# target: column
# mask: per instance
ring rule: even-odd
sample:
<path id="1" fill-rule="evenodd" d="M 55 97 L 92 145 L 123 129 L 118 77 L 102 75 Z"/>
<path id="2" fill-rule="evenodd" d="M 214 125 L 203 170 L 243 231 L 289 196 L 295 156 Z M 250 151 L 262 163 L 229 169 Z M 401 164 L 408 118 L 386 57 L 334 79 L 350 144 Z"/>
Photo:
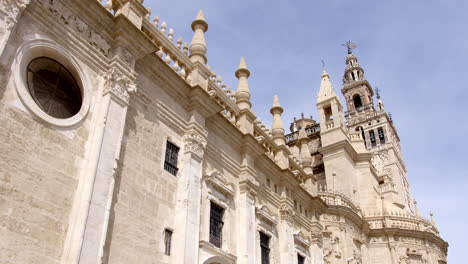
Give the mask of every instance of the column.
<path id="1" fill-rule="evenodd" d="M 256 226 L 255 203 L 255 197 L 256 193 L 252 187 L 252 183 L 245 181 L 240 184 L 240 189 L 241 189 L 238 202 L 238 214 L 239 218 L 238 225 L 238 238 L 239 236 L 238 244 L 239 248 L 238 263 L 241 264 L 248 264 L 257 263 L 255 251 L 257 247 L 256 242 Z"/>
<path id="2" fill-rule="evenodd" d="M 204 152 L 207 143 L 204 131 L 195 123 L 191 123 L 183 139 L 184 143 L 183 149 L 184 151 L 182 159 L 184 163 L 178 184 L 176 210 L 176 220 L 174 238 L 175 252 L 178 252 L 176 262 L 181 264 L 190 263 L 197 263 L 199 250 L 201 199 L 202 163 L 203 161 Z"/>
<path id="3" fill-rule="evenodd" d="M 123 75 L 116 67 L 112 67 L 110 71 L 105 75 L 105 79 L 102 96 L 97 104 L 94 122 L 94 129 L 87 147 L 86 158 L 75 195 L 71 213 L 69 227 L 65 241 L 62 263 L 83 263 L 90 264 L 102 262 L 104 244 L 106 239 L 109 216 L 112 203 L 114 187 L 114 174 L 120 154 L 121 142 L 124 130 L 128 104 L 132 92 L 136 91 L 136 87 L 131 79 Z"/>
<path id="4" fill-rule="evenodd" d="M 280 221 L 278 226 L 279 234 L 279 244 L 280 264 L 294 264 L 297 258 L 295 254 L 295 249 L 293 233 L 293 217 L 294 213 L 291 205 L 289 201 L 282 201 L 280 209 L 280 216 L 281 214 Z"/>

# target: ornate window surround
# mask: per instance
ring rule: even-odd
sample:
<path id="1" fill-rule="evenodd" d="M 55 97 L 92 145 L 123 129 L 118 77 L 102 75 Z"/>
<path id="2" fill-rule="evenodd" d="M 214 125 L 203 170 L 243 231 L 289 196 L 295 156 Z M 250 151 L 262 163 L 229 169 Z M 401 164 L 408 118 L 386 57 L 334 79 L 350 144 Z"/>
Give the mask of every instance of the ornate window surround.
<path id="1" fill-rule="evenodd" d="M 50 40 L 42 38 L 37 39 L 37 36 L 28 35 L 24 37 L 28 40 L 18 48 L 13 65 L 12 71 L 14 75 L 14 82 L 17 94 L 24 107 L 35 116 L 44 121 L 52 125 L 65 128 L 74 126 L 83 120 L 87 115 L 90 105 L 91 98 L 90 91 L 90 82 L 85 73 L 80 65 L 67 50 L 56 43 Z M 40 57 L 47 57 L 57 61 L 67 68 L 76 80 L 82 94 L 82 104 L 79 112 L 70 118 L 62 119 L 55 118 L 42 111 L 30 94 L 27 84 L 26 73 L 27 65 L 34 59 Z"/>
<path id="2" fill-rule="evenodd" d="M 311 243 L 310 239 L 305 236 L 302 232 L 303 231 L 297 231 L 293 233 L 294 238 L 295 246 L 297 253 L 303 256 L 306 260 L 310 257 L 310 253 L 309 251 L 311 244 Z"/>
<path id="3" fill-rule="evenodd" d="M 255 208 L 256 222 L 257 222 L 256 227 L 257 230 L 256 235 L 256 250 L 259 257 L 261 253 L 260 242 L 260 232 L 261 232 L 270 237 L 270 244 L 269 242 L 270 250 L 270 263 L 276 263 L 277 253 L 278 232 L 277 231 L 278 217 L 265 205 L 260 205 Z"/>
<path id="4" fill-rule="evenodd" d="M 228 182 L 222 174 L 216 170 L 207 174 L 202 177 L 204 190 L 202 195 L 207 198 L 203 201 L 202 210 L 204 212 L 203 220 L 206 224 L 207 232 L 202 232 L 201 241 L 209 241 L 209 225 L 210 209 L 211 201 L 224 209 L 223 222 L 224 222 L 222 240 L 222 246 L 219 250 L 227 254 L 231 246 L 229 240 L 235 234 L 231 234 L 233 221 L 231 218 L 232 212 L 232 208 L 234 204 L 235 190 L 234 184 Z"/>

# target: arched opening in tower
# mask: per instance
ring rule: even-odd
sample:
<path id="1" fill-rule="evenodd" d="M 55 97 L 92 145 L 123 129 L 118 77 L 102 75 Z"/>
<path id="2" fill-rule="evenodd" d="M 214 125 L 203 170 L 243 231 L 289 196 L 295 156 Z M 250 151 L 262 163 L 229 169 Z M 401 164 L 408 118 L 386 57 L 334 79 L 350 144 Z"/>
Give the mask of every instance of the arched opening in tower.
<path id="1" fill-rule="evenodd" d="M 353 101 L 355 109 L 356 109 L 362 106 L 362 103 L 361 98 L 359 94 L 357 94 L 353 96 Z"/>

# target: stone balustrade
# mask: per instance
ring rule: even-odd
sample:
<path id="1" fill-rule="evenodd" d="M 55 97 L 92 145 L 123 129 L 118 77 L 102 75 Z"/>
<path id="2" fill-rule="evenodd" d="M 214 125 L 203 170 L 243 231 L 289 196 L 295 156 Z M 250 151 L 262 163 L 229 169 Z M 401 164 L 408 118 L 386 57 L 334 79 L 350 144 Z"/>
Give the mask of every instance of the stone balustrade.
<path id="1" fill-rule="evenodd" d="M 331 121 L 327 121 L 325 124 L 325 129 L 329 130 L 330 129 L 334 128 L 334 122 L 332 119 Z"/>
<path id="2" fill-rule="evenodd" d="M 318 189 L 318 195 L 327 205 L 332 206 L 341 206 L 349 208 L 359 213 L 361 210 L 352 199 L 345 194 L 336 190 L 328 190 L 324 187 Z"/>
<path id="3" fill-rule="evenodd" d="M 349 132 L 349 137 L 352 142 L 357 141 L 361 141 L 362 139 L 362 137 L 361 132 L 357 131 L 358 132 Z"/>
<path id="4" fill-rule="evenodd" d="M 395 211 L 388 211 L 384 212 L 380 211 L 363 211 L 363 217 L 369 224 L 371 229 L 388 228 L 395 228 L 411 230 L 422 231 L 427 231 L 439 236 L 439 233 L 437 228 L 433 222 L 416 215 L 411 214 L 407 212 Z"/>

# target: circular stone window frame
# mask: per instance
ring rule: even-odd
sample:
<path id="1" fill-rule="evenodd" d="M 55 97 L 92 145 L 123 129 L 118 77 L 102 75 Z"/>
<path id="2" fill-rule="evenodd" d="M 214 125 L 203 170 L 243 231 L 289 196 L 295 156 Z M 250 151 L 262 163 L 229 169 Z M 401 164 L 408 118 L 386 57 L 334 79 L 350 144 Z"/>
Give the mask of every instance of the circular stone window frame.
<path id="1" fill-rule="evenodd" d="M 14 72 L 14 80 L 17 93 L 24 106 L 34 115 L 47 123 L 60 127 L 70 127 L 75 125 L 82 121 L 86 116 L 90 106 L 90 86 L 82 68 L 80 65 L 67 50 L 52 41 L 41 39 L 30 41 L 20 46 L 15 57 L 13 70 Z M 64 119 L 56 118 L 43 111 L 36 102 L 29 91 L 27 80 L 27 67 L 33 60 L 41 57 L 45 57 L 55 60 L 64 66 L 73 76 L 81 92 L 82 101 L 80 110 L 74 116 Z"/>

